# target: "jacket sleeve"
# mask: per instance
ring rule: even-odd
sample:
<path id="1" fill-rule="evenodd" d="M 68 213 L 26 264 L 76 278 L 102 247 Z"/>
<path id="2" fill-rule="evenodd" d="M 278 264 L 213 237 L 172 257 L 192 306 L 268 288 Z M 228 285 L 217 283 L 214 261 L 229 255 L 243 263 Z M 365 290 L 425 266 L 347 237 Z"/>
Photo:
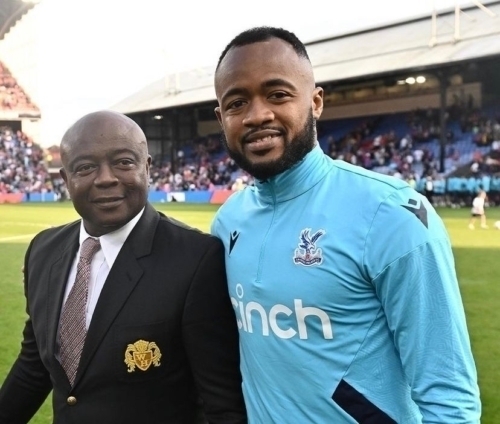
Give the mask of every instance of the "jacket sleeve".
<path id="1" fill-rule="evenodd" d="M 27 302 L 26 310 L 28 317 L 25 324 L 21 346 L 21 350 L 15 362 L 0 389 L 0 423 L 18 424 L 27 423 L 40 407 L 52 389 L 52 386 L 49 374 L 42 362 L 39 354 L 37 344 L 30 317 L 29 303 Z M 26 254 L 24 268 L 24 283 L 26 300 L 28 298 L 28 281 L 27 281 L 29 262 L 29 256 L 33 242 L 32 242 Z"/>
<path id="2" fill-rule="evenodd" d="M 210 246 L 197 267 L 186 301 L 183 317 L 183 336 L 185 347 L 202 401 L 205 414 L 210 424 L 246 424 L 246 413 L 243 399 L 239 366 L 238 332 L 234 313 L 229 297 L 224 262 L 224 254 L 222 244 L 218 239 L 211 237 Z"/>
<path id="3" fill-rule="evenodd" d="M 448 235 L 442 221 L 429 203 L 423 198 L 413 193 L 410 197 L 419 201 L 408 206 L 408 197 L 404 192 L 396 195 L 381 206 L 374 222 L 366 250 L 373 283 L 382 306 L 411 391 L 412 398 L 419 408 L 425 424 L 436 423 L 479 423 L 481 409 L 476 369 L 471 349 L 464 311 L 454 266 L 454 260 Z"/>

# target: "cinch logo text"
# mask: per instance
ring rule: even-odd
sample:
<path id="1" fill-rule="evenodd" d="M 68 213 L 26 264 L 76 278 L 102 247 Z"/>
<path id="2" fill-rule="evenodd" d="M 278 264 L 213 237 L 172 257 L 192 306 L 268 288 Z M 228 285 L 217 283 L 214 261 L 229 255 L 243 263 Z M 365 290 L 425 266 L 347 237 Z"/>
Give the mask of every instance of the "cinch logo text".
<path id="1" fill-rule="evenodd" d="M 259 319 L 260 326 L 255 331 L 262 332 L 262 335 L 269 336 L 271 330 L 278 337 L 284 339 L 288 339 L 292 338 L 298 334 L 300 339 L 308 339 L 308 331 L 306 320 L 320 320 L 324 339 L 333 339 L 333 335 L 332 326 L 328 314 L 319 308 L 303 306 L 302 299 L 294 299 L 294 310 L 283 304 L 277 304 L 271 307 L 267 312 L 262 305 L 253 301 L 246 303 L 243 302 L 244 292 L 241 284 L 236 284 L 236 294 L 238 299 L 231 297 L 231 301 L 236 313 L 237 319 L 237 324 L 239 329 L 249 333 L 254 333 L 254 322 L 252 320 L 253 316 Z M 289 317 L 295 313 L 296 324 L 295 328 L 291 327 L 285 328 L 279 325 L 279 316 L 283 314 Z"/>

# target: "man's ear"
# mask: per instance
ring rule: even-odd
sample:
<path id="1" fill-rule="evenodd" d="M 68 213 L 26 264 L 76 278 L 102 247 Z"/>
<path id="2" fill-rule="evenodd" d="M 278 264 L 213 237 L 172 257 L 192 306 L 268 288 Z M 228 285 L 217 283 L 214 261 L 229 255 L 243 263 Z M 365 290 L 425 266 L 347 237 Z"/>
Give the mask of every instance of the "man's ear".
<path id="1" fill-rule="evenodd" d="M 219 106 L 214 109 L 214 111 L 215 113 L 218 121 L 221 127 L 223 128 L 221 112 L 220 113 L 220 108 Z"/>
<path id="2" fill-rule="evenodd" d="M 324 91 L 322 87 L 316 87 L 313 92 L 312 101 L 312 109 L 313 117 L 317 120 L 319 119 L 322 113 L 323 109 L 323 99 Z"/>
<path id="3" fill-rule="evenodd" d="M 59 172 L 65 183 L 67 184 L 67 176 L 66 172 L 64 168 L 60 168 Z"/>

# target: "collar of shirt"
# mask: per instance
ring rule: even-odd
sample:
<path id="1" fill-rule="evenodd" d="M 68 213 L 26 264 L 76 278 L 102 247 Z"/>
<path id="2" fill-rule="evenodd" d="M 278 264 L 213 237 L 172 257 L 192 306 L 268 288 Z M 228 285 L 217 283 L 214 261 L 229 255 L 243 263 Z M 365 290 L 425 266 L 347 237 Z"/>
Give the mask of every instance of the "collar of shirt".
<path id="1" fill-rule="evenodd" d="M 126 224 L 117 230 L 101 236 L 98 238 L 100 242 L 103 254 L 109 269 L 111 269 L 114 262 L 127 238 L 141 217 L 145 209 L 144 207 L 139 213 Z M 80 227 L 79 241 L 80 247 L 86 238 L 91 237 L 85 230 L 83 221 L 82 219 Z"/>
<path id="2" fill-rule="evenodd" d="M 317 142 L 315 147 L 300 161 L 285 171 L 264 181 L 256 181 L 255 186 L 260 199 L 265 202 L 274 203 L 278 203 L 288 201 L 299 196 L 313 187 L 329 173 L 333 166 L 333 161 L 325 154 Z"/>

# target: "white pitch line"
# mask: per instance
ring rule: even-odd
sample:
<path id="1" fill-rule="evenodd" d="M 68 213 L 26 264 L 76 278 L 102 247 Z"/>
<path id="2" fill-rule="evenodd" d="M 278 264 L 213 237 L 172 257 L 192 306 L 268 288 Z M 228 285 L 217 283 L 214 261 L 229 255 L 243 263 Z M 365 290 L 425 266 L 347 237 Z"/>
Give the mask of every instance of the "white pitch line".
<path id="1" fill-rule="evenodd" d="M 35 234 L 29 234 L 17 236 L 8 237 L 0 238 L 0 243 L 10 241 L 34 237 L 37 233 L 33 233 Z"/>

